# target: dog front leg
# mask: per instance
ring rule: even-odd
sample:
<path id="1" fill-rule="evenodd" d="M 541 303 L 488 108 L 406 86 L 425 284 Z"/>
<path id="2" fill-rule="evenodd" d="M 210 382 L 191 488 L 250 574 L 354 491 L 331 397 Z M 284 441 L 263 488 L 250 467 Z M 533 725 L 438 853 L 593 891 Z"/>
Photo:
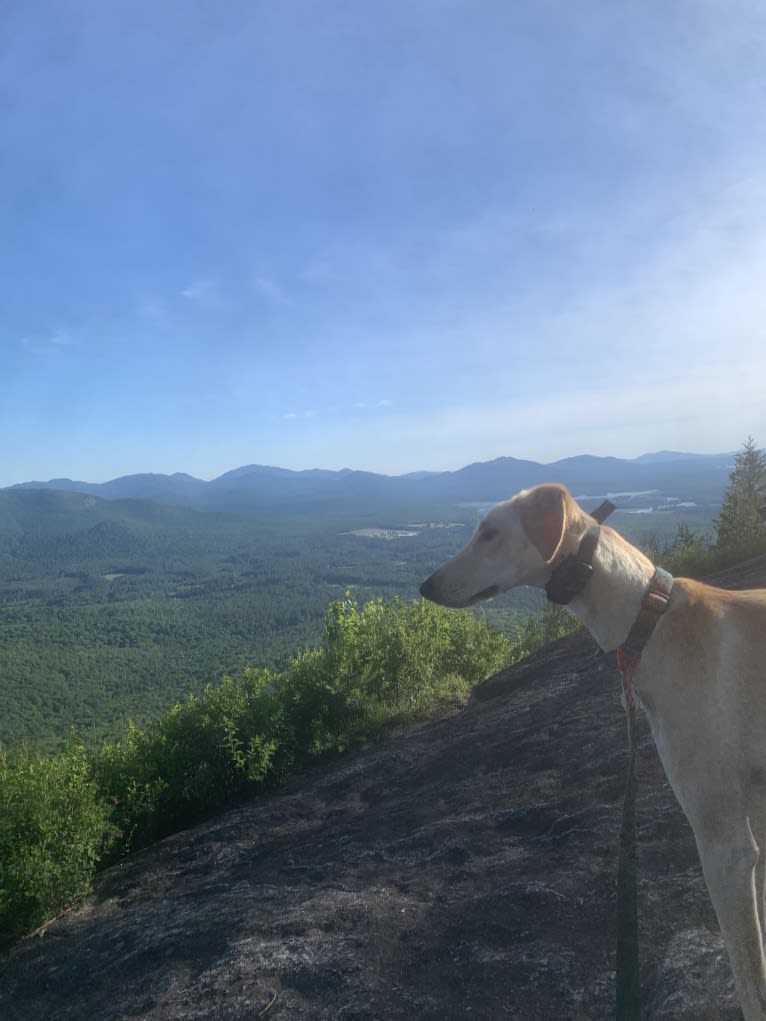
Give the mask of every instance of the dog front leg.
<path id="1" fill-rule="evenodd" d="M 758 849 L 747 821 L 732 824 L 731 835 L 724 836 L 720 818 L 716 823 L 716 834 L 712 837 L 697 833 L 697 842 L 706 882 L 728 953 L 737 991 L 745 1021 L 766 1021 L 766 966 L 755 877 Z"/>

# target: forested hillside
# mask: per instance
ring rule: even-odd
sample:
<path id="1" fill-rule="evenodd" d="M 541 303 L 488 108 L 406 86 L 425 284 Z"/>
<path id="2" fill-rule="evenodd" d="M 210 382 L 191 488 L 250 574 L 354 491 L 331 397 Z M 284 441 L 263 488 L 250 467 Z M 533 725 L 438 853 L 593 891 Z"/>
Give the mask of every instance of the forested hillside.
<path id="1" fill-rule="evenodd" d="M 0 608 L 3 630 L 0 646 L 0 740 L 7 743 L 26 737 L 46 748 L 61 743 L 74 724 L 88 742 L 121 733 L 128 718 L 144 720 L 210 681 L 249 665 L 281 667 L 298 648 L 317 640 L 328 604 L 349 588 L 361 599 L 379 595 L 416 596 L 416 585 L 434 563 L 460 545 L 476 513 L 466 511 L 447 527 L 403 528 L 401 536 L 387 527 L 412 523 L 335 518 L 290 522 L 184 510 L 138 501 L 104 501 L 90 496 L 59 491 L 0 491 Z"/>
<path id="2" fill-rule="evenodd" d="M 299 648 L 317 642 L 328 604 L 349 589 L 361 601 L 378 596 L 416 598 L 418 584 L 435 566 L 465 543 L 483 507 L 446 500 L 402 506 L 392 502 L 379 507 L 374 500 L 340 509 L 317 505 L 288 517 L 252 508 L 247 515 L 166 506 L 143 500 L 103 500 L 88 493 L 18 488 L 0 491 L 0 742 L 11 743 L 28 738 L 47 751 L 61 746 L 74 725 L 89 745 L 120 735 L 129 719 L 142 722 L 210 682 L 248 666 L 281 668 Z M 711 510 L 701 506 L 629 513 L 635 498 L 626 496 L 627 510 L 614 516 L 617 527 L 640 541 L 650 534 L 671 537 L 681 520 L 703 529 L 710 526 Z M 485 612 L 509 632 L 520 616 L 541 608 L 538 594 L 524 590 L 491 602 Z"/>

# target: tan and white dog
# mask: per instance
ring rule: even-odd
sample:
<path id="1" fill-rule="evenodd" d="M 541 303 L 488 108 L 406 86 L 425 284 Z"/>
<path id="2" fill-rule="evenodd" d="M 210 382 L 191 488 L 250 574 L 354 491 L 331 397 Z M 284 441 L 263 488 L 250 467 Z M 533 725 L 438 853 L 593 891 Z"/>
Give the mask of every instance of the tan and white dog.
<path id="1" fill-rule="evenodd" d="M 766 1021 L 766 960 L 764 955 L 766 858 L 766 590 L 730 592 L 686 579 L 675 579 L 667 611 L 660 617 L 644 649 L 633 680 L 648 718 L 666 775 L 694 831 L 706 882 L 726 945 L 745 1021 Z M 448 607 L 464 607 L 519 585 L 545 587 L 557 565 L 569 555 L 576 556 L 582 540 L 597 525 L 560 484 L 540 485 L 494 507 L 481 522 L 469 544 L 423 583 L 421 594 Z M 592 554 L 592 572 L 569 606 L 606 652 L 625 643 L 656 569 L 649 559 L 609 527 L 603 526 Z"/>

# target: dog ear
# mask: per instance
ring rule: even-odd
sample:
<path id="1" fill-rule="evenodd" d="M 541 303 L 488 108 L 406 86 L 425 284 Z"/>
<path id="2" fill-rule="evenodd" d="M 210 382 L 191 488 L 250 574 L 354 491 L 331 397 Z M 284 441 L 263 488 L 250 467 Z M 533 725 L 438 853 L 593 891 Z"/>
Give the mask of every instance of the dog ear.
<path id="1" fill-rule="evenodd" d="M 570 498 L 566 488 L 559 484 L 541 484 L 519 498 L 518 505 L 521 522 L 527 536 L 546 562 L 550 562 L 555 555 L 563 539 L 567 524 L 567 505 Z"/>

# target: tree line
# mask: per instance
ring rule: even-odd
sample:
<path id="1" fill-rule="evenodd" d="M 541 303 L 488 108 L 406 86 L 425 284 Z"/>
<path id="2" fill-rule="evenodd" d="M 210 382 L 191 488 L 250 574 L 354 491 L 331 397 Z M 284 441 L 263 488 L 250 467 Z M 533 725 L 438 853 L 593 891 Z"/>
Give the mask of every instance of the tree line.
<path id="1" fill-rule="evenodd" d="M 655 536 L 647 536 L 641 546 L 650 558 L 676 574 L 700 577 L 766 552 L 766 453 L 759 449 L 753 437 L 749 437 L 735 456 L 728 484 L 723 494 L 720 513 L 713 521 L 715 536 L 694 530 L 683 522 L 678 526 L 675 537 L 669 542 L 662 542 Z"/>

